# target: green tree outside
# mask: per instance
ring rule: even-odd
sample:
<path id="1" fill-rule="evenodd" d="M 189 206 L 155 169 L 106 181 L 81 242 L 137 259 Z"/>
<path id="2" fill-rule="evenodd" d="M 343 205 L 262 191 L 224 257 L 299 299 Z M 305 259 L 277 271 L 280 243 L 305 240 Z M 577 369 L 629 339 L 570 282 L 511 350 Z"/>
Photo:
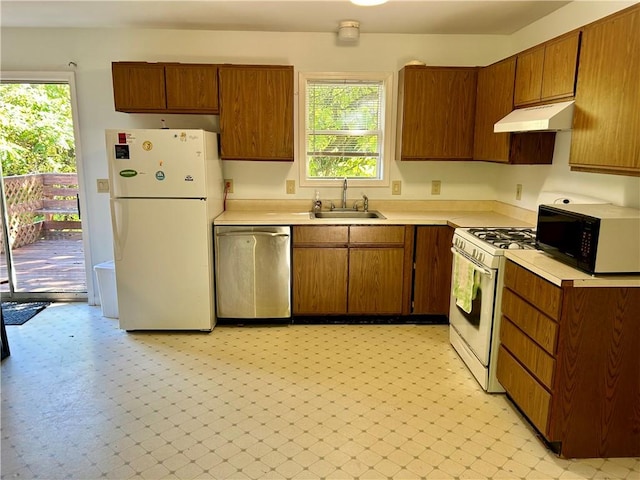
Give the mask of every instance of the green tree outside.
<path id="1" fill-rule="evenodd" d="M 379 103 L 381 84 L 364 83 L 354 84 L 336 83 L 330 82 L 313 82 L 309 84 L 307 95 L 308 114 L 307 149 L 308 175 L 313 178 L 377 178 L 380 158 L 379 149 L 381 131 L 381 112 Z"/>
<path id="2" fill-rule="evenodd" d="M 5 83 L 0 85 L 0 152 L 4 177 L 34 173 L 74 173 L 76 169 L 74 137 L 69 84 L 39 84 Z"/>

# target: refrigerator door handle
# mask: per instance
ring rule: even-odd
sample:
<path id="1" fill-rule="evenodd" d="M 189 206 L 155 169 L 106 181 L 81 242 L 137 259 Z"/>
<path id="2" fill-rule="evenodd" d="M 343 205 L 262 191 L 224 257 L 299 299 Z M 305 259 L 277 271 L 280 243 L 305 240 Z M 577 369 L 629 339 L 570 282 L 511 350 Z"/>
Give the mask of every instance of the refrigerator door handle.
<path id="1" fill-rule="evenodd" d="M 111 203 L 110 208 L 111 217 L 113 234 L 114 258 L 116 260 L 122 260 L 121 236 L 121 230 L 118 219 L 120 217 L 116 214 L 117 200 L 115 199 L 111 199 L 110 202 Z"/>

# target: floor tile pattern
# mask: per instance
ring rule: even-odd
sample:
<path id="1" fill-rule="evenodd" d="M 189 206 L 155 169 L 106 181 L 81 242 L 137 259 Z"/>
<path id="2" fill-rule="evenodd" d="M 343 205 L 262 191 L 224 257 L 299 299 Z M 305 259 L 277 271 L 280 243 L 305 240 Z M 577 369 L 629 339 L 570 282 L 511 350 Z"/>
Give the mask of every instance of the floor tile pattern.
<path id="1" fill-rule="evenodd" d="M 79 304 L 53 304 L 25 325 L 7 327 L 12 355 L 2 363 L 2 479 L 129 479 L 193 478 L 236 479 L 441 479 L 574 479 L 591 478 L 640 479 L 640 458 L 563 460 L 548 451 L 504 396 L 484 394 L 448 343 L 447 327 L 434 325 L 353 325 L 218 327 L 211 333 L 128 333 L 118 329 L 117 320 L 102 318 L 100 308 Z"/>

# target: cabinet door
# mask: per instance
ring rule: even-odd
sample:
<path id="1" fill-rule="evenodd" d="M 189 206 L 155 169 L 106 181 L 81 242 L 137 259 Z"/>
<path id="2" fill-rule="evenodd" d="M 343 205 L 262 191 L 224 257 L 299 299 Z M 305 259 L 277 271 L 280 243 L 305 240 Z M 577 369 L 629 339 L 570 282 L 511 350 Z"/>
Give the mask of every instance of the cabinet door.
<path id="1" fill-rule="evenodd" d="M 544 62 L 541 95 L 541 100 L 549 100 L 574 96 L 580 32 L 575 32 L 570 35 L 555 41 L 551 41 L 546 44 Z"/>
<path id="2" fill-rule="evenodd" d="M 270 160 L 293 161 L 293 66 L 263 66 L 225 65 L 219 67 L 221 150 L 221 158 L 229 160 Z"/>
<path id="3" fill-rule="evenodd" d="M 640 176 L 640 82 L 640 7 L 636 6 L 606 20 L 589 25 L 583 31 L 571 143 L 570 164 L 572 170 L 577 170 Z"/>
<path id="4" fill-rule="evenodd" d="M 495 64 L 479 69 L 478 74 L 473 159 L 478 160 L 487 160 L 508 163 L 509 157 L 511 133 L 494 133 L 494 124 L 513 110 L 514 82 L 516 63 L 515 56 Z"/>
<path id="5" fill-rule="evenodd" d="M 515 83 L 514 105 L 519 106 L 540 101 L 541 96 L 543 73 L 545 50 L 544 45 L 535 49 L 522 53 L 517 56 L 517 63 Z"/>
<path id="6" fill-rule="evenodd" d="M 352 314 L 402 314 L 402 299 L 404 252 L 404 248 L 382 248 L 351 248 L 349 254 L 348 311 Z"/>
<path id="7" fill-rule="evenodd" d="M 218 82 L 217 73 L 218 69 L 216 65 L 180 64 L 167 64 L 165 69 L 167 104 L 167 109 L 182 112 L 205 113 L 218 113 Z"/>
<path id="8" fill-rule="evenodd" d="M 128 62 L 113 62 L 112 67 L 112 73 L 115 110 L 123 112 L 152 112 L 166 109 L 166 102 L 164 68 L 163 64 L 155 64 Z"/>
<path id="9" fill-rule="evenodd" d="M 348 262 L 348 248 L 318 248 L 296 247 L 293 251 L 293 313 L 304 315 L 343 314 L 347 313 L 347 294 L 346 290 Z"/>
<path id="10" fill-rule="evenodd" d="M 518 361 L 510 352 L 501 345 L 498 352 L 497 377 L 499 381 L 513 400 L 535 426 L 541 432 L 551 441 L 558 440 L 554 438 L 549 439 L 548 427 L 552 409 L 552 396 Z"/>
<path id="11" fill-rule="evenodd" d="M 401 85 L 399 90 L 398 123 L 398 158 L 406 160 L 471 159 L 473 155 L 473 144 L 477 72 L 477 68 L 453 67 L 434 67 L 408 66 L 400 72 Z"/>
<path id="12" fill-rule="evenodd" d="M 453 233 L 453 228 L 446 226 L 425 226 L 417 228 L 415 248 L 414 297 L 413 313 L 421 314 L 448 315 L 451 285 L 452 257 L 451 249 Z"/>

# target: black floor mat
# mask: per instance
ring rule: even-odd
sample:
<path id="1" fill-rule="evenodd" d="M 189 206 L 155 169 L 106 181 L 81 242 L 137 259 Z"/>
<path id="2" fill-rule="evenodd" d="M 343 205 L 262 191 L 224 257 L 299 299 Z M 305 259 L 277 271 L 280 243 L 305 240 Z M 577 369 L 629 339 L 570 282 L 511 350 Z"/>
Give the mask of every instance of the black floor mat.
<path id="1" fill-rule="evenodd" d="M 22 325 L 32 318 L 38 313 L 48 306 L 51 302 L 30 302 L 26 303 L 14 302 L 3 302 L 1 307 L 3 318 L 5 325 Z"/>

